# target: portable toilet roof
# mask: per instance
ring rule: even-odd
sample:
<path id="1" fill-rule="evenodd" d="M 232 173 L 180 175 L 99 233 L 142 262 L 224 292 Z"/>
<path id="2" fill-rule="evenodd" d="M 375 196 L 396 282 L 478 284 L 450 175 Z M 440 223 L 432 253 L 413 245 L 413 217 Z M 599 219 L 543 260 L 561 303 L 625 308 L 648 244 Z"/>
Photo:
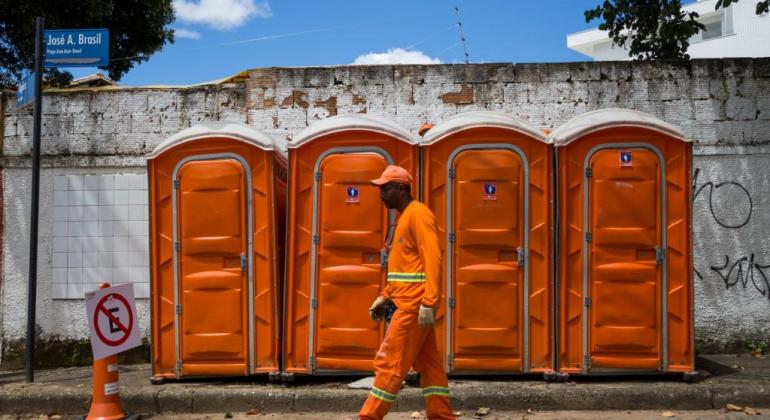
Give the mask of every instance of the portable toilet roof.
<path id="1" fill-rule="evenodd" d="M 681 130 L 672 125 L 653 116 L 636 110 L 619 108 L 607 108 L 584 113 L 572 119 L 555 129 L 549 137 L 556 147 L 564 146 L 589 133 L 616 127 L 633 127 L 650 129 L 686 142 L 690 142 Z"/>
<path id="2" fill-rule="evenodd" d="M 449 118 L 443 122 L 430 129 L 421 142 L 422 145 L 430 145 L 448 136 L 460 131 L 473 128 L 499 128 L 510 129 L 525 134 L 543 142 L 549 142 L 541 131 L 523 119 L 511 115 L 490 111 L 472 111 L 458 114 Z"/>
<path id="3" fill-rule="evenodd" d="M 228 138 L 252 144 L 263 150 L 271 151 L 275 149 L 274 141 L 269 137 L 263 133 L 252 128 L 244 124 L 231 122 L 205 122 L 183 130 L 171 136 L 158 145 L 147 157 L 151 159 L 158 156 L 167 150 L 178 145 L 203 138 L 220 137 Z"/>
<path id="4" fill-rule="evenodd" d="M 288 144 L 288 149 L 294 149 L 317 138 L 335 133 L 347 131 L 368 131 L 387 135 L 395 138 L 410 144 L 418 144 L 419 140 L 410 133 L 397 124 L 392 121 L 382 117 L 364 114 L 348 114 L 330 117 L 312 124 L 298 133 L 296 137 Z"/>

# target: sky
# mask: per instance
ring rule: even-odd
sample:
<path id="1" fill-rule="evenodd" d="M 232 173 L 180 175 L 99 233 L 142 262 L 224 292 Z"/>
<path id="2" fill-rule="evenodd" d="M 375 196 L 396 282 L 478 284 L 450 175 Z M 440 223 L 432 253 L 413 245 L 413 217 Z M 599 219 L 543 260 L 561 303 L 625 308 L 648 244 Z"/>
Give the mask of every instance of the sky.
<path id="1" fill-rule="evenodd" d="M 185 85 L 223 78 L 247 69 L 265 67 L 411 63 L 416 64 L 463 63 L 465 58 L 455 12 L 457 6 L 470 63 L 511 62 L 516 63 L 585 61 L 589 58 L 565 47 L 567 34 L 598 26 L 598 21 L 586 24 L 583 12 L 600 4 L 601 0 L 262 0 L 174 0 L 176 19 L 172 25 L 177 36 L 174 44 L 167 44 L 146 62 L 137 65 L 118 82 L 122 85 L 132 86 L 153 85 Z M 96 68 L 69 69 L 75 77 L 93 74 Z"/>

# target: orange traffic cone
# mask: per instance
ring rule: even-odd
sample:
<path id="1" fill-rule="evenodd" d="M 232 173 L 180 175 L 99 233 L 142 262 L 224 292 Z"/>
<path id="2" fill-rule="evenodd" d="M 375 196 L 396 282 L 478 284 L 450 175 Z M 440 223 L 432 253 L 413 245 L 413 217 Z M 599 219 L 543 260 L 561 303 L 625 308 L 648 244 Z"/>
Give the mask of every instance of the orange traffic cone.
<path id="1" fill-rule="evenodd" d="M 118 355 L 113 355 L 102 359 L 94 360 L 93 367 L 93 384 L 91 406 L 88 414 L 86 420 L 103 420 L 124 419 L 126 415 L 120 403 L 119 386 L 118 359 Z M 107 288 L 110 284 L 102 283 L 99 288 Z"/>

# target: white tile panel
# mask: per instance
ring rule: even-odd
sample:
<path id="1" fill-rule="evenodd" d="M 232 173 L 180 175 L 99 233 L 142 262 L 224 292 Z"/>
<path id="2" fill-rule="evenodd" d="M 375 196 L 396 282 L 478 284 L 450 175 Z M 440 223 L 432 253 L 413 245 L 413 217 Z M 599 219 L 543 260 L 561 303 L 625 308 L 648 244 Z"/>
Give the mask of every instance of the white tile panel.
<path id="1" fill-rule="evenodd" d="M 68 221 L 69 217 L 69 207 L 61 206 L 57 206 L 53 207 L 53 221 L 56 222 Z"/>
<path id="2" fill-rule="evenodd" d="M 55 299 L 83 299 L 84 292 L 96 289 L 100 283 L 107 282 L 112 284 L 136 283 L 137 298 L 149 298 L 149 258 L 147 178 L 145 174 L 71 174 L 54 176 L 53 218 L 52 265 L 53 274 L 52 291 Z"/>
<path id="3" fill-rule="evenodd" d="M 68 198 L 68 192 L 66 191 L 54 191 L 54 206 L 67 206 L 69 201 Z"/>
<path id="4" fill-rule="evenodd" d="M 85 175 L 84 177 L 84 181 L 83 186 L 84 184 L 84 190 L 98 190 L 99 188 L 99 181 L 100 177 L 97 175 Z"/>
<path id="5" fill-rule="evenodd" d="M 117 205 L 126 205 L 130 204 L 130 199 L 131 191 L 129 190 L 115 190 L 114 193 L 114 204 Z"/>
<path id="6" fill-rule="evenodd" d="M 68 180 L 66 176 L 57 176 L 55 177 L 54 178 L 54 191 L 67 191 L 68 189 Z"/>
<path id="7" fill-rule="evenodd" d="M 84 192 L 84 200 L 83 204 L 86 206 L 94 206 L 98 205 L 99 194 L 99 190 L 87 190 L 85 191 Z"/>
<path id="8" fill-rule="evenodd" d="M 83 179 L 84 181 L 83 175 L 69 175 L 67 176 L 68 186 L 68 190 L 72 191 L 79 190 L 83 190 Z"/>

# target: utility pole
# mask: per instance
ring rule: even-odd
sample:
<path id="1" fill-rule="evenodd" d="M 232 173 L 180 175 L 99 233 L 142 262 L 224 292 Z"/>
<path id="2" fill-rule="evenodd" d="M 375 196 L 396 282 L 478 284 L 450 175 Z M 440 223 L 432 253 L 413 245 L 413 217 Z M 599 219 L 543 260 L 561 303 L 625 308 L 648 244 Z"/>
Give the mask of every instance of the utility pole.
<path id="1" fill-rule="evenodd" d="M 469 64 L 469 56 L 466 44 L 466 40 L 463 33 L 462 24 L 460 17 L 459 11 L 459 7 L 455 6 L 454 10 L 456 17 L 458 29 L 464 52 L 465 60 L 465 64 Z"/>

